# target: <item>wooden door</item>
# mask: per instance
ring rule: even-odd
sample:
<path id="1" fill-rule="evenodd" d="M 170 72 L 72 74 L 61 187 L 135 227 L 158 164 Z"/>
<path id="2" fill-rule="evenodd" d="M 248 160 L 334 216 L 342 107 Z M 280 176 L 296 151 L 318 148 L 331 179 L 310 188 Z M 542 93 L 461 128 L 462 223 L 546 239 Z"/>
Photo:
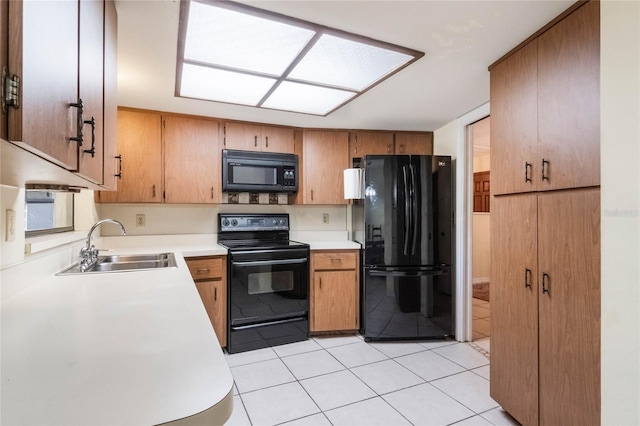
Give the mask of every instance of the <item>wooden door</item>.
<path id="1" fill-rule="evenodd" d="M 402 155 L 433 155 L 433 132 L 421 132 L 419 133 L 395 133 L 395 154 Z"/>
<path id="2" fill-rule="evenodd" d="M 226 325 L 227 321 L 226 314 L 226 280 L 210 280 L 206 281 L 198 281 L 195 284 L 219 341 L 221 347 L 226 347 L 227 335 Z"/>
<path id="3" fill-rule="evenodd" d="M 132 202 L 147 203 L 162 203 L 163 183 L 162 147 L 161 138 L 161 116 L 156 113 L 126 110 L 120 109 L 118 113 L 118 139 L 119 151 L 122 156 L 122 178 L 119 182 L 117 191 L 101 191 L 99 198 L 101 202 L 128 203 Z"/>
<path id="4" fill-rule="evenodd" d="M 538 290 L 539 300 L 539 337 L 540 425 L 566 424 L 569 418 L 572 425 L 600 425 L 600 213 L 600 189 L 589 189 L 543 194 L 539 196 L 538 207 L 539 222 L 538 231 L 538 244 L 539 262 L 538 279 L 541 284 Z M 491 355 L 492 371 L 494 367 L 494 335 L 492 330 Z M 493 315 L 494 303 L 492 299 L 492 325 L 496 319 Z"/>
<path id="5" fill-rule="evenodd" d="M 336 271 L 314 271 L 313 314 L 313 327 L 311 331 L 329 331 L 354 330 L 358 328 L 357 317 L 358 282 L 355 270 L 340 270 Z"/>
<path id="6" fill-rule="evenodd" d="M 262 151 L 284 153 L 294 154 L 294 132 L 293 128 L 264 126 L 262 129 Z"/>
<path id="7" fill-rule="evenodd" d="M 474 183 L 473 206 L 473 212 L 490 212 L 490 171 L 485 171 L 483 172 L 478 172 L 474 173 Z"/>
<path id="8" fill-rule="evenodd" d="M 509 196 L 493 197 L 491 219 L 491 348 L 490 393 L 492 398 L 523 425 L 538 425 L 538 281 L 536 233 L 537 223 L 537 197 L 534 193 Z"/>
<path id="9" fill-rule="evenodd" d="M 350 154 L 352 158 L 361 158 L 367 155 L 390 155 L 394 154 L 394 135 L 390 132 L 372 132 L 358 131 L 352 133 L 350 143 Z"/>
<path id="10" fill-rule="evenodd" d="M 304 187 L 304 204 L 347 204 L 343 192 L 344 183 L 343 170 L 349 167 L 349 149 L 348 145 L 349 135 L 347 131 L 335 131 L 305 130 L 303 137 Z"/>
<path id="11" fill-rule="evenodd" d="M 77 109 L 69 106 L 78 101 L 78 2 L 66 1 L 9 1 L 9 73 L 20 76 L 20 108 L 8 108 L 9 130 L 9 140 L 18 144 L 28 150 L 35 151 L 41 156 L 69 170 L 78 170 L 78 144 L 68 138 L 77 136 Z"/>
<path id="12" fill-rule="evenodd" d="M 494 181 L 492 190 L 494 195 L 532 191 L 536 191 L 541 169 L 537 149 L 537 122 L 538 118 L 537 99 L 537 41 L 534 40 L 491 69 L 490 78 L 491 122 L 491 171 Z"/>
<path id="13" fill-rule="evenodd" d="M 104 148 L 103 137 L 104 127 L 103 100 L 104 80 L 103 76 L 104 68 L 104 1 L 86 0 L 79 1 L 80 12 L 79 27 L 80 32 L 79 45 L 79 92 L 78 96 L 83 102 L 83 117 L 85 122 L 83 126 L 84 140 L 79 150 L 79 174 L 91 181 L 101 185 L 104 180 L 103 162 Z"/>
<path id="14" fill-rule="evenodd" d="M 219 143 L 219 125 L 218 121 L 172 116 L 165 116 L 163 120 L 164 136 L 164 173 L 165 203 L 221 203 L 221 147 Z"/>
<path id="15" fill-rule="evenodd" d="M 600 185 L 600 159 L 599 66 L 600 62 L 599 1 L 589 1 L 540 36 L 538 40 L 538 115 L 539 147 L 538 170 L 535 176 L 541 190 L 595 186 Z M 541 163 L 544 159 L 546 176 L 542 177 Z M 492 95 L 492 117 L 495 103 Z M 495 152 L 492 145 L 492 157 Z"/>
<path id="16" fill-rule="evenodd" d="M 224 148 L 229 149 L 251 151 L 261 151 L 262 147 L 262 126 L 242 123 L 226 122 L 224 129 Z"/>
<path id="17" fill-rule="evenodd" d="M 104 95 L 103 99 L 104 105 L 103 117 L 104 127 L 104 156 L 103 160 L 104 174 L 104 179 L 103 184 L 107 189 L 116 190 L 118 181 L 117 177 L 119 161 L 116 157 L 118 154 L 117 131 L 117 12 L 113 0 L 105 0 L 105 7 L 104 53 Z"/>

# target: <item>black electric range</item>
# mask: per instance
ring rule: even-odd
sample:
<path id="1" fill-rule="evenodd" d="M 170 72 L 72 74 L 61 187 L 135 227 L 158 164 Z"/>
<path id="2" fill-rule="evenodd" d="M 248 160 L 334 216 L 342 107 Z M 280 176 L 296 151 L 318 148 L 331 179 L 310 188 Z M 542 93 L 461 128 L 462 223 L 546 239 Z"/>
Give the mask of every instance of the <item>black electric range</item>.
<path id="1" fill-rule="evenodd" d="M 309 338 L 309 245 L 289 240 L 289 214 L 218 214 L 218 243 L 228 249 L 227 279 L 228 291 L 228 353 L 234 353 L 305 340 Z"/>

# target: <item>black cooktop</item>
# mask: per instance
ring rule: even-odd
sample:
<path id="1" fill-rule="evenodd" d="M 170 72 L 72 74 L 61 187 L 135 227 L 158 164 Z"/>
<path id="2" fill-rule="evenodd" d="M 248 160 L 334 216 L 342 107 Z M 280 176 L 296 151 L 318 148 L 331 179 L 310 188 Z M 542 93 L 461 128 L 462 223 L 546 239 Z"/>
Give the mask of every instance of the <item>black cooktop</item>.
<path id="1" fill-rule="evenodd" d="M 298 248 L 308 248 L 309 245 L 295 241 L 289 240 L 289 214 L 218 214 L 218 243 L 230 250 L 272 250 Z"/>

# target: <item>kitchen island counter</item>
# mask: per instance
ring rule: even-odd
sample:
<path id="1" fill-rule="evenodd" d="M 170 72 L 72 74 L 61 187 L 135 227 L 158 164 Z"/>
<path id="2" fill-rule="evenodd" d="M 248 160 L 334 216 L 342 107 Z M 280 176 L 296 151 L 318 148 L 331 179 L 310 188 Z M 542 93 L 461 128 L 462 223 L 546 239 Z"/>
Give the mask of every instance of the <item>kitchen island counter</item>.
<path id="1" fill-rule="evenodd" d="M 175 421 L 180 424 L 223 424 L 232 413 L 233 379 L 216 336 L 182 255 L 224 255 L 227 251 L 213 243 L 180 246 L 175 252 L 177 267 L 131 272 L 119 272 L 52 276 L 3 301 L 1 313 L 1 424 L 93 424 L 128 425 L 157 424 Z M 120 247 L 112 254 L 158 252 L 164 247 Z"/>

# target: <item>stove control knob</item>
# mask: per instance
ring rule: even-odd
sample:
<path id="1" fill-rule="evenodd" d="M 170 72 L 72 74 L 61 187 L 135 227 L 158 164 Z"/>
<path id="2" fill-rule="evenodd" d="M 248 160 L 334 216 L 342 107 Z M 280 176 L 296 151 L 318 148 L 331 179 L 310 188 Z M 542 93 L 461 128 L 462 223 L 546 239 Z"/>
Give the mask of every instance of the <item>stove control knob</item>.
<path id="1" fill-rule="evenodd" d="M 222 220 L 222 225 L 226 227 L 227 226 L 229 226 L 229 220 L 225 218 L 225 219 Z"/>
<path id="2" fill-rule="evenodd" d="M 277 225 L 278 220 L 277 219 L 273 219 L 273 224 L 274 226 Z"/>
<path id="3" fill-rule="evenodd" d="M 238 221 L 236 219 L 232 219 L 231 221 L 231 225 L 233 226 L 237 226 L 238 225 Z"/>
<path id="4" fill-rule="evenodd" d="M 285 221 L 284 219 L 280 219 L 279 222 L 280 225 L 283 226 L 285 225 Z"/>

